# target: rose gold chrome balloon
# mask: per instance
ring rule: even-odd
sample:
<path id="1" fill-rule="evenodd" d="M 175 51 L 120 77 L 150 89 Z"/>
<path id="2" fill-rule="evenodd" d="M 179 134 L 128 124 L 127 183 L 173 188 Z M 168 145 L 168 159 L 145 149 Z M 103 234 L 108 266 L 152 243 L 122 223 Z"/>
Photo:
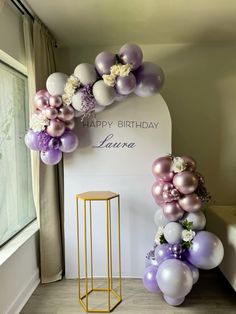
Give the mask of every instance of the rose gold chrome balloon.
<path id="1" fill-rule="evenodd" d="M 184 214 L 184 211 L 180 206 L 178 202 L 179 201 L 172 201 L 174 202 L 170 202 L 165 204 L 164 203 L 163 212 L 166 218 L 170 221 L 176 221 L 180 219 L 181 219 Z"/>
<path id="2" fill-rule="evenodd" d="M 70 106 L 64 106 L 60 108 L 59 107 L 59 111 L 58 118 L 62 121 L 69 121 L 73 119 L 74 117 L 74 109 Z"/>
<path id="3" fill-rule="evenodd" d="M 194 193 L 186 195 L 179 200 L 179 205 L 180 203 L 181 208 L 188 212 L 195 212 L 201 209 L 202 203 L 201 199 L 199 197 L 196 193 Z"/>
<path id="4" fill-rule="evenodd" d="M 65 125 L 67 129 L 73 130 L 75 126 L 75 120 L 73 119 L 69 121 L 67 121 L 66 120 Z"/>
<path id="5" fill-rule="evenodd" d="M 171 181 L 174 175 L 174 174 L 171 170 L 172 158 L 168 156 L 164 157 L 162 157 L 155 160 L 152 166 L 152 171 L 154 175 L 157 179 L 162 179 L 162 180 L 167 182 Z"/>
<path id="6" fill-rule="evenodd" d="M 166 182 L 158 181 L 154 183 L 152 187 L 152 194 L 157 204 L 160 205 L 164 202 L 162 195 L 163 189 L 163 187 L 165 183 Z"/>
<path id="7" fill-rule="evenodd" d="M 198 185 L 198 179 L 196 175 L 190 171 L 185 171 L 175 174 L 175 175 L 173 179 L 173 183 L 176 188 L 180 193 L 184 194 L 188 194 L 193 193 L 196 189 Z"/>
<path id="8" fill-rule="evenodd" d="M 51 107 L 53 107 L 57 108 L 61 106 L 62 104 L 62 98 L 59 96 L 50 96 L 49 99 L 49 103 Z"/>
<path id="9" fill-rule="evenodd" d="M 57 118 L 58 114 L 58 112 L 56 108 L 49 107 L 45 109 L 44 112 L 45 114 L 48 119 L 52 120 L 56 118 Z"/>
<path id="10" fill-rule="evenodd" d="M 49 125 L 46 130 L 48 134 L 52 136 L 53 137 L 59 137 L 63 134 L 65 130 L 65 126 L 64 122 L 61 121 L 57 119 L 55 120 L 51 120 Z"/>
<path id="11" fill-rule="evenodd" d="M 187 165 L 186 171 L 187 170 L 194 172 L 196 170 L 197 166 L 196 161 L 191 157 L 187 156 L 183 156 L 180 158 L 184 159 L 184 160 Z"/>

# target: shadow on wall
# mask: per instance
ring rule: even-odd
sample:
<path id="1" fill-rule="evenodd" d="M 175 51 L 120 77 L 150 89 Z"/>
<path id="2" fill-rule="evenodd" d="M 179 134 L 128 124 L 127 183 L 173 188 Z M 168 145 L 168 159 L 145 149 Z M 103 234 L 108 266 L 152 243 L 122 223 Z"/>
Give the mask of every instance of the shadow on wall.
<path id="1" fill-rule="evenodd" d="M 173 129 L 173 153 L 177 155 L 191 155 L 198 161 L 198 170 L 206 177 L 206 184 L 212 196 L 212 202 L 216 204 L 236 204 L 236 198 L 235 188 L 236 184 L 236 147 L 235 143 L 236 133 L 236 123 L 234 122 L 236 114 L 236 62 L 235 58 L 236 52 L 236 43 L 220 43 L 184 44 L 171 44 L 143 45 L 144 60 L 158 63 L 164 70 L 167 79 L 161 93 L 168 104 L 172 119 Z M 92 63 L 96 55 L 103 50 L 118 51 L 119 47 L 106 47 L 91 47 L 87 49 L 80 47 L 58 49 L 57 56 L 58 71 L 72 73 L 75 66 L 82 62 Z M 67 64 L 63 61 L 68 60 Z"/>

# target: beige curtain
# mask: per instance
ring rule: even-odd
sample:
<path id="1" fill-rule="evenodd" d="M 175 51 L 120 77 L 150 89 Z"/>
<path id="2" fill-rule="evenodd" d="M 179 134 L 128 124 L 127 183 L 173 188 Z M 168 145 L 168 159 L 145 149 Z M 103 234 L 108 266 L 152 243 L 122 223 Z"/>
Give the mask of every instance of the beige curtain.
<path id="1" fill-rule="evenodd" d="M 41 282 L 46 283 L 56 281 L 62 278 L 64 264 L 63 243 L 63 197 L 64 193 L 63 188 L 63 167 L 62 163 L 58 166 L 47 166 L 41 162 L 37 153 L 32 154 L 32 165 L 33 189 L 34 197 L 40 229 L 40 254 Z M 46 27 L 36 18 L 32 25 L 28 19 L 24 17 L 24 33 L 29 73 L 29 85 L 30 105 L 36 90 L 45 89 L 46 78 L 55 71 L 55 61 L 54 52 L 55 42 Z"/>
<path id="2" fill-rule="evenodd" d="M 0 14 L 4 6 L 6 0 L 0 0 Z"/>

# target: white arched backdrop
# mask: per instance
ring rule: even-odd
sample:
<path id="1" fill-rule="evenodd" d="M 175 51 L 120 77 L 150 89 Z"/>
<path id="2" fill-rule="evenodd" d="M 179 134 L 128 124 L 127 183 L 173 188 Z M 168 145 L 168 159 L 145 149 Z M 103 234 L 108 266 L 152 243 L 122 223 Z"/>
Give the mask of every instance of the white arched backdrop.
<path id="1" fill-rule="evenodd" d="M 151 193 L 151 187 L 154 181 L 151 170 L 152 162 L 158 157 L 171 153 L 171 119 L 167 105 L 160 94 L 145 98 L 132 96 L 117 104 L 109 107 L 97 115 L 96 120 L 79 122 L 76 131 L 80 141 L 80 147 L 73 153 L 64 156 L 65 209 L 64 229 L 65 233 L 65 260 L 66 278 L 77 278 L 76 210 L 75 195 L 86 191 L 97 190 L 111 191 L 119 193 L 121 198 L 121 241 L 122 277 L 142 277 L 145 263 L 145 255 L 152 247 L 156 230 L 153 218 L 157 207 Z M 93 249 L 94 277 L 106 276 L 106 238 L 105 203 L 101 202 L 94 202 L 93 209 Z M 112 204 L 113 252 L 113 275 L 117 276 L 117 226 L 116 203 L 113 199 Z M 113 147 L 113 143 L 127 143 L 118 147 Z M 80 230 L 82 236 L 84 230 Z M 81 267 L 83 272 L 83 260 Z"/>

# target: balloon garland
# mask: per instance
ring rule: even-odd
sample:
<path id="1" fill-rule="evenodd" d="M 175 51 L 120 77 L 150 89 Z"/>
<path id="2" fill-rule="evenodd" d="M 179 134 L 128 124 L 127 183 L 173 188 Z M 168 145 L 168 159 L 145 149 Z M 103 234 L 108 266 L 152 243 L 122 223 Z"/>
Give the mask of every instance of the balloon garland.
<path id="1" fill-rule="evenodd" d="M 40 151 L 41 160 L 46 164 L 50 165 L 54 165 L 60 162 L 63 153 L 71 153 L 78 147 L 79 141 L 73 130 L 78 116 L 82 119 L 89 118 L 102 111 L 108 106 L 112 104 L 116 101 L 121 101 L 133 92 L 140 97 L 147 97 L 159 92 L 164 82 L 164 74 L 161 68 L 156 64 L 149 62 L 143 62 L 143 54 L 141 48 L 134 44 L 125 44 L 120 49 L 118 54 L 104 51 L 98 54 L 95 59 L 95 64 L 82 63 L 76 66 L 73 74 L 69 77 L 66 74 L 57 72 L 52 74 L 47 78 L 46 85 L 47 90 L 41 90 L 36 93 L 34 100 L 36 111 L 31 117 L 30 128 L 25 136 L 25 143 L 31 150 Z"/>
<path id="2" fill-rule="evenodd" d="M 224 249 L 221 240 L 211 232 L 203 231 L 207 222 L 204 214 L 201 210 L 203 203 L 208 201 L 210 197 L 204 185 L 204 179 L 201 174 L 196 171 L 196 163 L 191 157 L 175 157 L 170 155 L 162 157 L 156 159 L 151 167 L 156 180 L 152 187 L 152 194 L 156 202 L 160 207 L 155 214 L 154 221 L 158 228 L 153 249 L 146 255 L 146 267 L 143 279 L 144 286 L 148 291 L 156 293 L 162 292 L 164 300 L 169 304 L 173 306 L 177 306 L 183 303 L 187 294 L 191 291 L 193 285 L 198 281 L 199 275 L 199 269 L 211 269 L 217 267 L 222 261 L 224 254 Z"/>

